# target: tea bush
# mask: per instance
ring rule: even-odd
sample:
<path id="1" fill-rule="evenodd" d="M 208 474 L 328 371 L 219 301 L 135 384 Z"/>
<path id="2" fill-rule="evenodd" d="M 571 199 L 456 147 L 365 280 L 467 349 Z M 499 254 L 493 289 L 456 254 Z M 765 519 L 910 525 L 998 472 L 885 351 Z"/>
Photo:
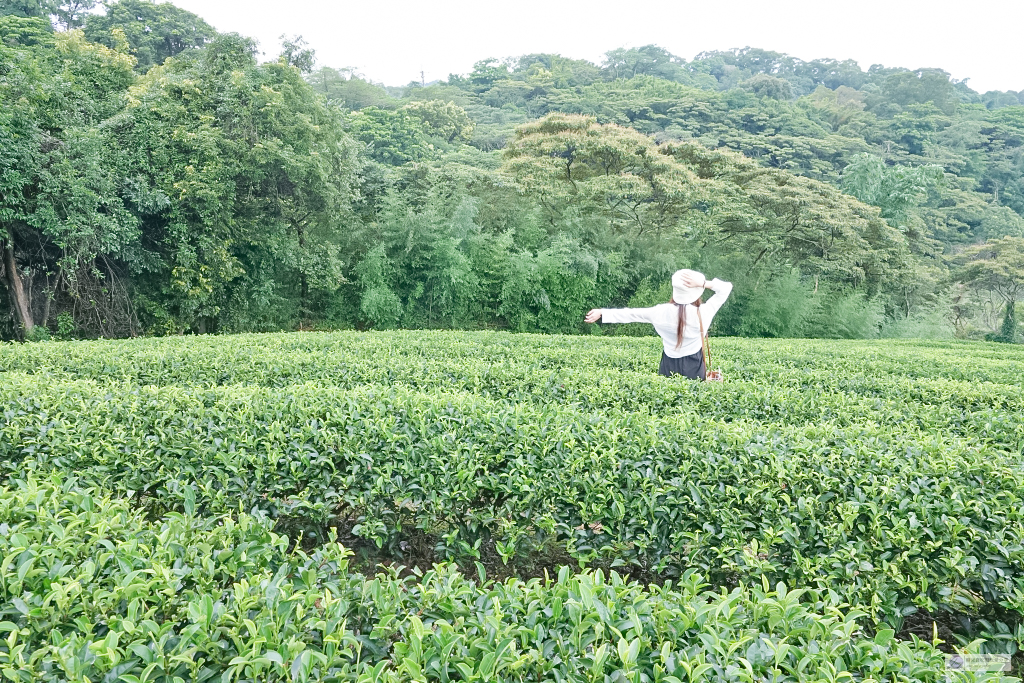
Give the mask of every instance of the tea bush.
<path id="1" fill-rule="evenodd" d="M 567 561 L 661 583 L 699 574 L 709 585 L 727 588 L 781 583 L 811 590 L 835 608 L 859 610 L 875 628 L 895 627 L 919 609 L 963 624 L 961 639 L 984 635 L 988 652 L 1013 652 L 1024 643 L 1024 387 L 1024 352 L 1008 345 L 910 341 L 714 340 L 715 362 L 725 370 L 726 383 L 697 383 L 655 375 L 660 344 L 650 338 L 399 332 L 279 334 L 0 346 L 0 473 L 9 484 L 32 476 L 76 478 L 76 485 L 130 502 L 131 510 L 163 523 L 183 515 L 199 526 L 246 518 L 289 534 L 304 533 L 301 546 L 330 553 L 333 526 L 353 549 L 405 563 L 431 558 L 535 568 Z"/>
<path id="2" fill-rule="evenodd" d="M 369 386 L 348 390 L 301 384 L 283 390 L 259 387 L 130 387 L 79 381 L 36 384 L 32 378 L 11 376 L 1 392 L 6 408 L 0 428 L 0 463 L 11 477 L 24 471 L 75 472 L 84 482 L 123 494 L 139 491 L 156 511 L 180 510 L 191 494 L 202 512 L 217 514 L 242 509 L 307 520 L 313 530 L 346 521 L 356 535 L 394 550 L 411 529 L 435 537 L 441 555 L 472 558 L 488 542 L 506 559 L 557 543 L 581 561 L 605 561 L 673 575 L 695 566 L 716 582 L 759 577 L 830 588 L 874 612 L 897 615 L 915 606 L 929 608 L 1009 599 L 1024 579 L 1024 478 L 1018 453 L 1006 448 L 1007 434 L 1019 435 L 1019 422 L 1001 428 L 993 411 L 957 423 L 970 437 L 928 432 L 918 424 L 898 425 L 756 422 L 721 407 L 702 412 L 692 406 L 668 416 L 618 411 L 589 412 L 557 405 L 512 404 L 463 393 Z M 782 417 L 791 412 L 782 398 L 749 411 Z"/>
<path id="3" fill-rule="evenodd" d="M 677 584 L 646 587 L 600 571 L 573 574 L 565 568 L 543 580 L 472 581 L 448 566 L 401 578 L 394 571 L 369 577 L 349 572 L 346 549 L 333 543 L 306 554 L 250 515 L 197 518 L 191 508 L 150 521 L 127 503 L 65 481 L 27 479 L 0 490 L 0 556 L 4 557 L 0 585 L 0 672 L 9 681 L 153 681 L 259 681 L 617 681 L 675 683 L 694 680 L 747 681 L 946 681 L 945 656 L 929 642 L 898 640 L 888 628 L 868 635 L 858 624 L 858 615 L 825 593 L 762 584 L 721 591 L 709 590 L 697 573 L 687 572 Z M 998 673 L 957 673 L 960 681 L 1001 681 Z"/>

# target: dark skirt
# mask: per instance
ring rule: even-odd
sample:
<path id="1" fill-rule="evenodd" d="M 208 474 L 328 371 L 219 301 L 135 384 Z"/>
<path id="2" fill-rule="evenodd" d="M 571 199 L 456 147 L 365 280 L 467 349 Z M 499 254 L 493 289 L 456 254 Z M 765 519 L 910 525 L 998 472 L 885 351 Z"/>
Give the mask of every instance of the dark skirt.
<path id="1" fill-rule="evenodd" d="M 689 355 L 678 358 L 673 358 L 669 357 L 663 352 L 659 369 L 659 374 L 663 376 L 682 375 L 688 378 L 706 380 L 706 369 L 702 350 Z"/>

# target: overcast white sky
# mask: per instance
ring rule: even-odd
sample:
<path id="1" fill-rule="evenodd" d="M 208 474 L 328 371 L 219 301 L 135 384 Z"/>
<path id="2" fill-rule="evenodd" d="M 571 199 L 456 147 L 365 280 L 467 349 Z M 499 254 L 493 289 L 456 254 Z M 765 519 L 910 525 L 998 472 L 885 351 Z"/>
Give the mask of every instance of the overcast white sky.
<path id="1" fill-rule="evenodd" d="M 268 58 L 279 53 L 278 36 L 300 34 L 315 48 L 320 65 L 353 67 L 373 80 L 401 86 L 425 73 L 427 81 L 470 71 L 475 60 L 547 51 L 599 63 L 605 50 L 655 43 L 688 60 L 701 51 L 749 46 L 781 51 L 806 60 L 822 57 L 857 60 L 864 69 L 874 63 L 912 68 L 939 67 L 978 90 L 1024 90 L 1024 0 L 867 0 L 836 2 L 817 0 L 676 0 L 561 2 L 557 0 L 521 0 L 517 2 L 491 2 L 476 0 L 173 0 L 175 4 L 198 14 L 221 31 L 233 31 L 257 38 Z"/>

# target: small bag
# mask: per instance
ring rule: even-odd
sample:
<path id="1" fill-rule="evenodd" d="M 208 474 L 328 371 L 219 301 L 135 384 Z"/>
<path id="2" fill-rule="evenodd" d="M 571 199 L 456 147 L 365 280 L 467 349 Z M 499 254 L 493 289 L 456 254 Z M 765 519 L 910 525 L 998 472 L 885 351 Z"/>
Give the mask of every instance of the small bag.
<path id="1" fill-rule="evenodd" d="M 710 351 L 709 340 L 705 333 L 699 306 L 697 308 L 698 319 L 700 324 L 700 329 L 702 340 L 702 349 L 706 372 L 706 381 L 724 381 L 723 375 L 721 370 L 717 368 L 713 370 L 711 368 Z"/>

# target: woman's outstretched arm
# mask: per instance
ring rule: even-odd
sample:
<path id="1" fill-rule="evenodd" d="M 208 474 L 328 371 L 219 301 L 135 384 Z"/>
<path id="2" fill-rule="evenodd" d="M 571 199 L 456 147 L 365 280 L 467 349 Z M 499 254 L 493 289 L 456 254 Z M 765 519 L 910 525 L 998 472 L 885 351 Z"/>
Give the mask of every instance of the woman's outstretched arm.
<path id="1" fill-rule="evenodd" d="M 650 308 L 599 309 L 592 309 L 585 317 L 585 322 L 590 323 L 595 323 L 602 319 L 606 323 L 632 323 L 637 322 L 652 323 L 654 318 L 652 318 L 655 308 Z"/>

